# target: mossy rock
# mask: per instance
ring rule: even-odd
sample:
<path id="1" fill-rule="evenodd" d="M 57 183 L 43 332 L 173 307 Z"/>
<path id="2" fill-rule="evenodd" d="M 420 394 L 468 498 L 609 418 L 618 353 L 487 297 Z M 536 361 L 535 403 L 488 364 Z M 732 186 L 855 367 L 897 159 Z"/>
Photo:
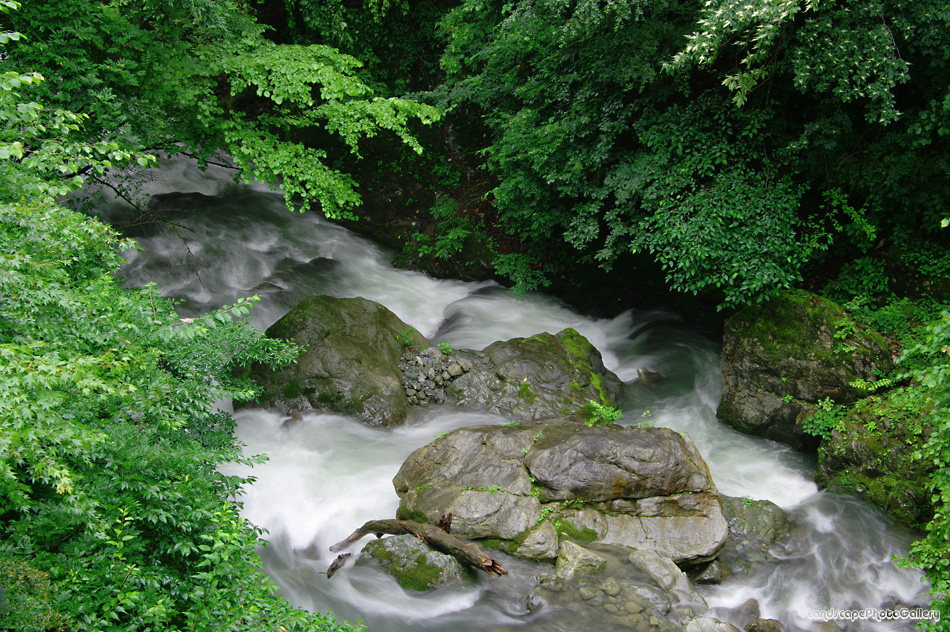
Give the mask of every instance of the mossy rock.
<path id="1" fill-rule="evenodd" d="M 922 447 L 930 430 L 924 422 L 930 410 L 919 389 L 897 388 L 884 395 L 873 395 L 859 402 L 845 415 L 819 450 L 819 468 L 816 480 L 821 486 L 845 488 L 878 506 L 903 523 L 921 529 L 933 517 L 928 484 L 934 465 L 914 458 L 914 454 Z"/>
<path id="2" fill-rule="evenodd" d="M 454 557 L 433 550 L 412 535 L 402 535 L 371 541 L 365 546 L 362 552 L 376 560 L 394 576 L 404 588 L 417 591 L 424 591 L 463 581 L 469 578 L 469 574 Z"/>
<path id="3" fill-rule="evenodd" d="M 559 538 L 566 538 L 580 542 L 593 542 L 597 540 L 598 536 L 597 532 L 590 528 L 586 528 L 579 529 L 567 519 L 555 519 L 553 524 Z"/>
<path id="4" fill-rule="evenodd" d="M 893 365 L 886 342 L 878 332 L 854 322 L 843 308 L 831 301 L 802 290 L 792 290 L 779 293 L 767 302 L 745 308 L 726 321 L 722 354 L 722 369 L 725 386 L 723 398 L 717 413 L 723 421 L 743 432 L 787 443 L 797 448 L 815 448 L 819 441 L 804 431 L 802 423 L 814 404 L 827 398 L 840 404 L 853 402 L 866 394 L 850 384 L 859 379 L 873 381 L 893 369 Z"/>
<path id="5" fill-rule="evenodd" d="M 295 363 L 276 371 L 262 365 L 256 365 L 250 374 L 267 392 L 267 406 L 289 413 L 295 410 L 322 409 L 358 417 L 372 425 L 395 425 L 403 422 L 409 411 L 409 401 L 402 386 L 399 360 L 403 353 L 405 339 L 423 348 L 432 344 L 384 306 L 362 298 L 341 298 L 319 295 L 306 298 L 267 330 L 268 337 L 292 341 L 305 348 Z"/>
<path id="6" fill-rule="evenodd" d="M 475 407 L 522 421 L 538 420 L 560 415 L 577 414 L 590 400 L 611 407 L 619 397 L 622 384 L 618 377 L 605 367 L 600 353 L 583 335 L 569 328 L 555 334 L 541 333 L 528 337 L 496 342 L 479 352 L 470 352 L 473 370 L 453 381 L 446 390 L 448 397 L 461 406 Z"/>

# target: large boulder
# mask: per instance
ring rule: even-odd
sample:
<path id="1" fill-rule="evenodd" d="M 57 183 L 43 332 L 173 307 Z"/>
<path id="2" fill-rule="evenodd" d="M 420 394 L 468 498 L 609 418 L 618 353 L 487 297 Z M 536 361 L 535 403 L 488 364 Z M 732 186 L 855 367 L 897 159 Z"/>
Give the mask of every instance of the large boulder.
<path id="1" fill-rule="evenodd" d="M 323 409 L 356 416 L 373 425 L 394 425 L 405 421 L 410 405 L 402 384 L 399 362 L 407 343 L 424 347 L 430 346 L 429 342 L 384 306 L 363 298 L 340 298 L 318 295 L 306 298 L 267 330 L 268 337 L 291 341 L 306 348 L 296 362 L 277 372 L 261 365 L 253 368 L 252 376 L 267 392 L 263 403 L 287 413 L 297 410 Z"/>
<path id="2" fill-rule="evenodd" d="M 779 294 L 767 302 L 745 308 L 726 321 L 721 363 L 725 389 L 717 414 L 725 422 L 743 432 L 783 442 L 797 448 L 816 447 L 817 439 L 804 431 L 802 422 L 815 410 L 814 405 L 828 398 L 838 404 L 853 402 L 866 393 L 851 384 L 859 379 L 873 382 L 892 368 L 892 361 L 885 341 L 878 333 L 855 323 L 841 307 L 830 301 L 802 290 L 791 290 Z"/>
<path id="3" fill-rule="evenodd" d="M 554 416 L 575 414 L 591 401 L 604 405 L 612 405 L 619 395 L 622 382 L 604 366 L 600 353 L 584 336 L 569 328 L 556 334 L 542 333 L 526 338 L 518 338 L 493 343 L 480 352 L 473 352 L 462 356 L 476 368 L 453 381 L 446 390 L 448 396 L 462 406 L 476 407 L 514 419 L 526 421 L 543 419 Z"/>
<path id="4" fill-rule="evenodd" d="M 932 461 L 916 458 L 931 430 L 926 421 L 931 405 L 918 394 L 920 390 L 899 388 L 882 395 L 872 395 L 860 401 L 837 421 L 819 450 L 819 465 L 816 481 L 822 487 L 846 488 L 883 509 L 905 524 L 922 530 L 934 515 L 929 489 L 930 479 L 935 467 Z"/>
<path id="5" fill-rule="evenodd" d="M 478 426 L 458 429 L 411 454 L 393 480 L 400 499 L 399 518 L 435 523 L 445 514 L 453 514 L 452 530 L 462 537 L 502 541 L 502 548 L 515 555 L 531 559 L 551 559 L 557 554 L 558 543 L 568 539 L 599 542 L 648 549 L 677 562 L 706 560 L 715 556 L 725 541 L 727 530 L 717 492 L 705 463 L 688 437 L 660 428 L 587 427 L 569 416 L 540 422 L 503 426 Z"/>

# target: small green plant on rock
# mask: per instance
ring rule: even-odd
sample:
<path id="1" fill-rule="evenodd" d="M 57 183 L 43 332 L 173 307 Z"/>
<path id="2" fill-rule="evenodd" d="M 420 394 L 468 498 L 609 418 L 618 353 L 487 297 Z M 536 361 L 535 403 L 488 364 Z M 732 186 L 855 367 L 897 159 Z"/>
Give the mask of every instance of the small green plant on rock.
<path id="1" fill-rule="evenodd" d="M 592 400 L 584 407 L 591 417 L 585 422 L 586 426 L 591 427 L 609 425 L 619 420 L 622 416 L 622 410 L 616 408 L 612 406 L 604 405 Z"/>
<path id="2" fill-rule="evenodd" d="M 451 354 L 453 350 L 449 342 L 444 341 L 437 344 L 442 354 L 447 355 Z"/>
<path id="3" fill-rule="evenodd" d="M 837 354 L 844 354 L 853 353 L 856 349 L 855 345 L 845 342 L 847 338 L 856 332 L 857 328 L 855 322 L 848 320 L 843 320 L 835 323 L 835 331 L 833 335 L 835 342 L 833 351 Z"/>
<path id="4" fill-rule="evenodd" d="M 819 437 L 826 441 L 830 439 L 833 431 L 838 429 L 844 417 L 844 407 L 835 404 L 830 397 L 819 401 L 816 405 L 816 411 L 810 416 L 803 421 L 803 428 L 806 433 Z"/>
<path id="5" fill-rule="evenodd" d="M 394 334 L 394 337 L 406 348 L 412 347 L 414 345 L 414 341 L 415 329 L 411 327 L 397 334 Z"/>
<path id="6" fill-rule="evenodd" d="M 540 514 L 536 524 L 539 524 L 549 517 L 553 513 L 560 507 L 557 503 L 554 503 L 541 508 Z"/>

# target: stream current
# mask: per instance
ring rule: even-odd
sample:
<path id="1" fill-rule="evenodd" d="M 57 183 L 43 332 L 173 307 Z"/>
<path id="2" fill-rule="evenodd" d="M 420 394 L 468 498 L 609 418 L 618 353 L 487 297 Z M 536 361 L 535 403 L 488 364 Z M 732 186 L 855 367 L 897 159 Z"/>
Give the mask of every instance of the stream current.
<path id="1" fill-rule="evenodd" d="M 927 595 L 919 571 L 899 568 L 892 559 L 906 554 L 913 537 L 876 509 L 853 497 L 818 490 L 812 479 L 815 464 L 782 444 L 742 435 L 715 419 L 722 392 L 718 345 L 665 311 L 627 312 L 611 320 L 589 318 L 542 294 L 519 299 L 497 284 L 439 280 L 391 266 L 392 253 L 314 214 L 289 213 L 281 196 L 261 187 L 233 185 L 231 172 L 213 167 L 201 172 L 190 162 L 171 162 L 141 182 L 145 194 L 189 192 L 188 211 L 172 218 L 175 223 L 136 237 L 140 251 L 130 251 L 120 276 L 131 285 L 155 282 L 163 295 L 183 299 L 178 312 L 189 317 L 258 293 L 262 301 L 252 312 L 253 325 L 265 329 L 306 295 L 361 296 L 383 304 L 429 339 L 459 348 L 480 349 L 495 341 L 574 327 L 602 352 L 605 364 L 626 382 L 621 424 L 637 424 L 646 418 L 690 436 L 704 457 L 722 494 L 771 500 L 787 511 L 795 526 L 778 563 L 767 563 L 715 586 L 699 586 L 714 617 L 755 598 L 764 618 L 778 619 L 789 629 L 815 629 L 807 614 L 812 610 L 877 608 L 888 601 L 925 606 Z M 268 454 L 269 461 L 250 472 L 256 479 L 243 496 L 244 516 L 267 531 L 268 546 L 261 552 L 265 569 L 293 604 L 351 621 L 362 620 L 371 632 L 524 630 L 605 631 L 604 622 L 574 616 L 554 602 L 532 613 L 518 597 L 532 580 L 519 575 L 520 561 L 505 556 L 506 578 L 483 576 L 470 585 L 422 593 L 403 590 L 393 578 L 371 565 L 348 565 L 329 580 L 322 574 L 336 555 L 327 550 L 367 520 L 394 517 L 398 502 L 391 480 L 406 457 L 444 431 L 468 425 L 505 423 L 502 417 L 443 408 L 424 410 L 410 424 L 394 429 L 371 428 L 350 417 L 310 412 L 301 423 L 287 425 L 283 415 L 255 408 L 237 411 L 238 433 L 249 454 Z M 908 623 L 840 622 L 848 630 L 892 630 Z M 98 209 L 106 222 L 128 216 L 129 209 L 113 202 Z M 638 368 L 658 372 L 665 378 L 653 387 L 637 384 Z"/>

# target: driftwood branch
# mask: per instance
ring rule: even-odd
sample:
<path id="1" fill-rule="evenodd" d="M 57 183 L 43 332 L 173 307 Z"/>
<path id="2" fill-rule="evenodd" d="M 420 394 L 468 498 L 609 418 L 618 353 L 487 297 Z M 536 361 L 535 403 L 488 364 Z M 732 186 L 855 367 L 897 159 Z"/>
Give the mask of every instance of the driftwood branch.
<path id="1" fill-rule="evenodd" d="M 352 553 L 348 553 L 339 554 L 336 559 L 333 561 L 328 569 L 324 574 L 326 575 L 327 579 L 330 579 L 336 572 L 338 570 L 344 566 L 346 562 L 346 559 L 350 557 Z"/>
<path id="2" fill-rule="evenodd" d="M 396 535 L 412 535 L 435 549 L 457 558 L 460 562 L 490 574 L 498 576 L 507 574 L 506 570 L 496 561 L 482 551 L 478 545 L 472 542 L 463 540 L 446 532 L 437 526 L 412 521 L 396 520 L 376 520 L 367 522 L 342 541 L 330 547 L 330 551 L 337 552 L 347 547 L 367 535 L 374 534 L 380 538 L 383 534 Z"/>

